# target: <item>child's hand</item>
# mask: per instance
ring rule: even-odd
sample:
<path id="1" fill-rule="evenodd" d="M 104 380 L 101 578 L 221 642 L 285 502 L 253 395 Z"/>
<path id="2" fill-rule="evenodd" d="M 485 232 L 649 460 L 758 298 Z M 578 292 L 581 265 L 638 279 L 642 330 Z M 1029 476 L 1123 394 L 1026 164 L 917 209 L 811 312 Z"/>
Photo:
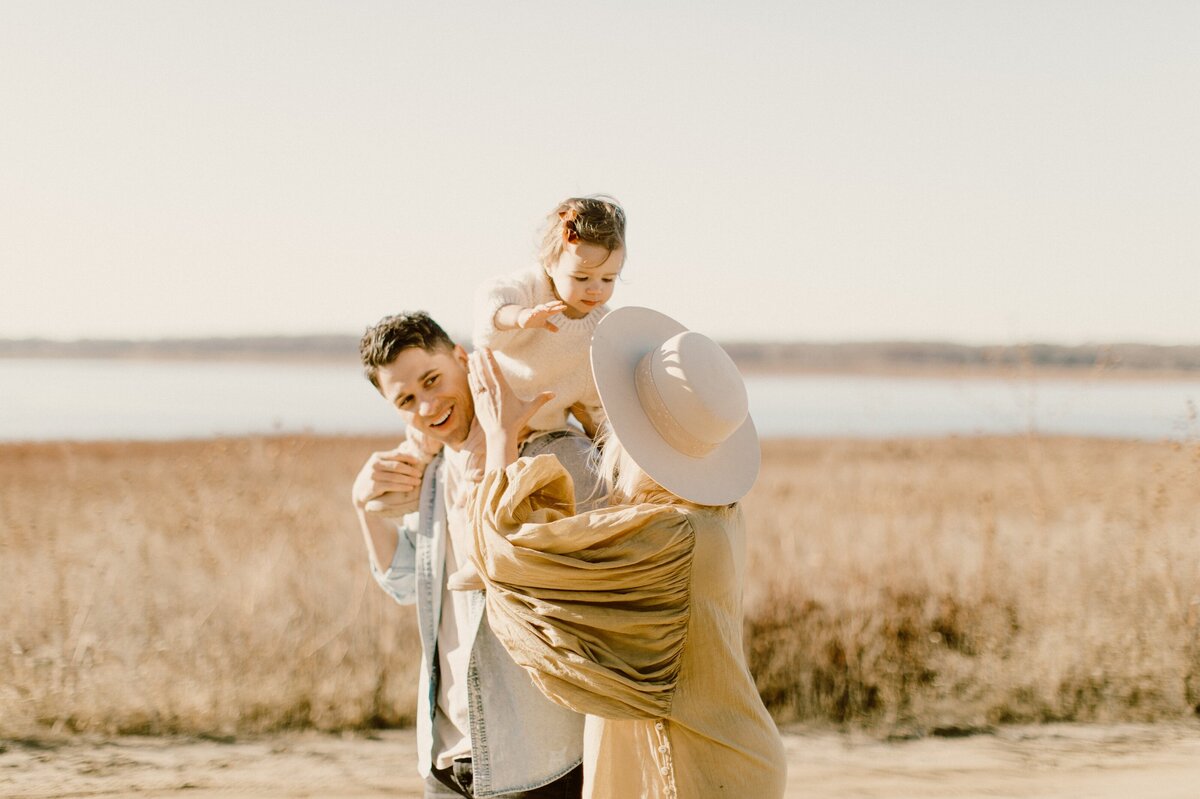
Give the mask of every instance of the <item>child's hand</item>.
<path id="1" fill-rule="evenodd" d="M 523 329 L 544 328 L 551 332 L 558 332 L 558 327 L 549 321 L 550 318 L 565 311 L 567 307 L 564 302 L 556 300 L 529 308 L 524 308 L 519 312 L 517 320 L 518 327 Z"/>

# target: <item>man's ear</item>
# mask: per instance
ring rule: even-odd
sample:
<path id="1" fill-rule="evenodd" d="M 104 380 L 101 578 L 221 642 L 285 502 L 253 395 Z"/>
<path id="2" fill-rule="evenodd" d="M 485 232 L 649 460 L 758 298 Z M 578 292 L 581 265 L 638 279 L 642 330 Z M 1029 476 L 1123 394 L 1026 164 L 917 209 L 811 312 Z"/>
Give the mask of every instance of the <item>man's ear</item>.
<path id="1" fill-rule="evenodd" d="M 467 368 L 468 362 L 468 355 L 464 348 L 460 345 L 456 344 L 453 351 L 453 357 L 462 365 L 464 369 Z"/>

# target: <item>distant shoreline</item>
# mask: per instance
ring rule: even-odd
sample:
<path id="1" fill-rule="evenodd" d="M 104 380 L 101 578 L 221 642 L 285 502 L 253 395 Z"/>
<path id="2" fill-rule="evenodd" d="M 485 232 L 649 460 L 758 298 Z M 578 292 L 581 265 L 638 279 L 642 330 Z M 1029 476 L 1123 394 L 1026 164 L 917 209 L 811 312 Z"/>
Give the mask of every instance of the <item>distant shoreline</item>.
<path id="1" fill-rule="evenodd" d="M 743 373 L 764 375 L 855 375 L 924 378 L 965 377 L 1095 379 L 1200 379 L 1200 345 L 1167 346 L 1130 343 L 1063 345 L 1037 343 L 1018 345 L 968 345 L 943 342 L 882 341 L 874 342 L 737 342 L 722 342 Z M 313 335 L 143 340 L 108 339 L 65 341 L 42 339 L 0 340 L 0 359 L 80 359 L 332 363 L 357 363 L 358 337 L 345 335 Z"/>

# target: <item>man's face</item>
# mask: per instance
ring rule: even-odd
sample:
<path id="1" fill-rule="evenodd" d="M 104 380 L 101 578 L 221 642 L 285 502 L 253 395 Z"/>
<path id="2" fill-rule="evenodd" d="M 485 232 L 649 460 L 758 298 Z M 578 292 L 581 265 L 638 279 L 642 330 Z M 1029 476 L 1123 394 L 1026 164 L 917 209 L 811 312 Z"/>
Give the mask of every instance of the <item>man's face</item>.
<path id="1" fill-rule="evenodd" d="M 456 448 L 466 439 L 474 418 L 474 407 L 467 376 L 467 355 L 461 347 L 455 346 L 453 350 L 439 350 L 430 352 L 418 347 L 405 349 L 388 365 L 378 368 L 377 377 L 381 393 L 398 411 L 406 423 L 435 440 Z"/>

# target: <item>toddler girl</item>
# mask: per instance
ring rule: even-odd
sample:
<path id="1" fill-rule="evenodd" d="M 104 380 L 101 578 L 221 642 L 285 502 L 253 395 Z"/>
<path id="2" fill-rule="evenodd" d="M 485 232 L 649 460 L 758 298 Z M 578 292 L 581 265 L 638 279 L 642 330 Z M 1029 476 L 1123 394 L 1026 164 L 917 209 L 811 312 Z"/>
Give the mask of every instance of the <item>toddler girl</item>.
<path id="1" fill-rule="evenodd" d="M 492 349 L 496 362 L 515 393 L 528 400 L 547 390 L 555 395 L 528 422 L 533 431 L 558 429 L 566 426 L 568 413 L 576 418 L 589 436 L 594 438 L 604 416 L 590 367 L 590 340 L 597 323 L 609 310 L 607 305 L 625 260 L 625 214 L 614 198 L 598 195 L 564 200 L 548 215 L 537 266 L 485 282 L 477 292 L 473 347 Z M 464 559 L 464 565 L 447 578 L 451 590 L 478 590 L 484 587 L 471 561 Z"/>
<path id="2" fill-rule="evenodd" d="M 608 310 L 607 304 L 625 260 L 625 213 L 612 197 L 596 195 L 564 200 L 549 215 L 541 246 L 538 266 L 485 282 L 477 293 L 473 346 L 491 348 L 502 372 L 515 392 L 527 401 L 543 391 L 552 391 L 555 397 L 537 412 L 529 424 L 535 431 L 562 428 L 570 411 L 593 439 L 603 417 L 590 366 L 589 350 L 593 329 Z"/>
<path id="3" fill-rule="evenodd" d="M 563 428 L 570 413 L 593 439 L 604 417 L 591 370 L 589 349 L 594 328 L 605 314 L 625 258 L 625 214 L 616 200 L 603 194 L 563 200 L 547 217 L 537 266 L 487 281 L 476 291 L 473 347 L 491 349 L 498 365 L 515 393 L 527 400 L 549 390 L 555 396 L 531 418 L 529 425 L 535 431 Z M 441 446 L 410 430 L 398 451 L 427 463 Z M 447 578 L 451 590 L 482 590 L 483 584 L 468 559 L 465 564 Z"/>

